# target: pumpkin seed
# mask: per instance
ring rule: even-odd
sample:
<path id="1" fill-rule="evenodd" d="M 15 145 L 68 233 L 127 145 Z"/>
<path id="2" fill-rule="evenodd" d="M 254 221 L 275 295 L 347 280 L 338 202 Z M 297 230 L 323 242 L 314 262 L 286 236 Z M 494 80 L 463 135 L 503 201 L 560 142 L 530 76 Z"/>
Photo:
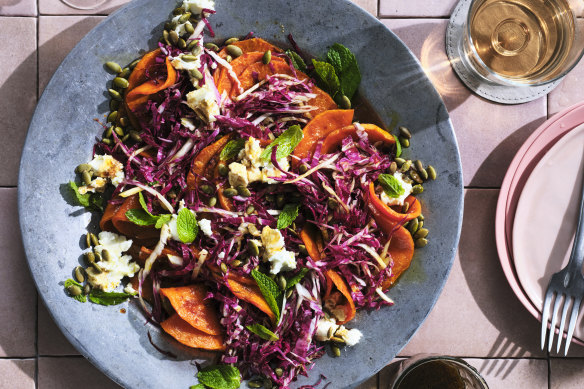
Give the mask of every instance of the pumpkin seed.
<path id="1" fill-rule="evenodd" d="M 331 350 L 333 353 L 334 357 L 340 357 L 341 355 L 341 351 L 339 347 L 334 345 L 331 346 Z"/>
<path id="2" fill-rule="evenodd" d="M 402 213 L 407 213 L 409 209 L 410 205 L 408 202 L 405 202 L 402 207 Z"/>
<path id="3" fill-rule="evenodd" d="M 239 195 L 243 197 L 250 197 L 251 195 L 251 193 L 248 188 L 242 185 L 236 188 Z"/>
<path id="4" fill-rule="evenodd" d="M 85 280 L 85 278 L 83 274 L 84 270 L 81 266 L 77 266 L 74 271 L 75 276 L 76 280 L 80 283 L 83 283 Z"/>
<path id="5" fill-rule="evenodd" d="M 276 205 L 278 208 L 282 208 L 284 206 L 285 202 L 285 198 L 284 194 L 281 194 L 281 193 L 276 196 Z"/>
<path id="6" fill-rule="evenodd" d="M 421 220 L 419 222 L 419 228 L 422 228 L 424 224 L 424 222 L 425 221 Z"/>
<path id="7" fill-rule="evenodd" d="M 267 50 L 264 54 L 262 58 L 262 60 L 263 64 L 267 65 L 268 64 L 271 62 L 272 55 L 271 54 L 271 50 Z"/>
<path id="8" fill-rule="evenodd" d="M 177 45 L 178 43 L 179 37 L 177 32 L 173 30 L 168 33 L 168 37 L 170 41 L 173 45 Z"/>
<path id="9" fill-rule="evenodd" d="M 248 251 L 251 256 L 258 256 L 259 254 L 259 248 L 257 244 L 254 240 L 248 240 L 248 244 L 247 245 Z"/>
<path id="10" fill-rule="evenodd" d="M 415 194 L 419 194 L 423 192 L 424 190 L 423 186 L 419 184 L 412 186 L 412 193 Z"/>
<path id="11" fill-rule="evenodd" d="M 117 87 L 117 88 L 124 89 L 128 87 L 129 83 L 125 78 L 117 77 L 116 76 L 113 80 L 113 85 Z"/>
<path id="12" fill-rule="evenodd" d="M 415 239 L 426 238 L 429 233 L 429 230 L 424 228 L 420 228 L 416 233 L 414 237 Z"/>
<path id="13" fill-rule="evenodd" d="M 162 40 L 163 38 L 164 43 L 168 44 L 166 45 L 171 45 L 170 39 L 170 35 L 168 31 L 166 30 L 171 28 L 170 27 L 170 25 L 168 28 L 164 30 L 163 31 Z"/>
<path id="14" fill-rule="evenodd" d="M 435 169 L 432 165 L 428 165 L 427 170 L 428 176 L 433 180 L 435 180 L 437 177 L 437 173 Z"/>
<path id="15" fill-rule="evenodd" d="M 118 74 L 118 78 L 119 77 L 126 79 L 128 78 L 131 73 L 131 69 L 130 69 L 127 67 L 126 67 Z"/>
<path id="16" fill-rule="evenodd" d="M 90 265 L 95 269 L 96 272 L 97 270 L 97 273 L 102 273 L 103 271 L 103 270 L 100 265 L 96 262 L 94 262 Z"/>
<path id="17" fill-rule="evenodd" d="M 118 126 L 116 126 L 114 127 L 114 131 L 118 136 L 122 137 L 124 136 L 124 132 L 122 128 Z"/>
<path id="18" fill-rule="evenodd" d="M 85 258 L 88 263 L 91 264 L 95 262 L 95 254 L 91 251 L 86 253 L 85 254 Z"/>
<path id="19" fill-rule="evenodd" d="M 192 51 L 194 47 L 198 45 L 198 40 L 189 40 L 187 43 L 187 50 Z"/>
<path id="20" fill-rule="evenodd" d="M 397 163 L 395 161 L 390 164 L 389 169 L 390 173 L 392 174 L 396 172 L 398 168 Z"/>
<path id="21" fill-rule="evenodd" d="M 109 61 L 105 63 L 106 68 L 111 72 L 111 73 L 116 74 L 122 71 L 122 67 L 117 63 L 112 61 Z"/>
<path id="22" fill-rule="evenodd" d="M 427 171 L 424 169 L 420 169 L 422 170 L 418 170 L 418 174 L 423 181 L 427 180 L 429 176 Z"/>
<path id="23" fill-rule="evenodd" d="M 177 46 L 181 49 L 186 49 L 187 45 L 186 41 L 182 38 L 179 38 L 178 43 L 177 41 Z"/>
<path id="24" fill-rule="evenodd" d="M 181 59 L 186 62 L 193 62 L 197 60 L 198 58 L 199 57 L 189 54 L 185 54 L 181 56 Z"/>
<path id="25" fill-rule="evenodd" d="M 128 118 L 124 116 L 119 119 L 118 122 L 122 127 L 127 127 L 129 124 L 129 120 Z"/>
<path id="26" fill-rule="evenodd" d="M 278 284 L 282 290 L 286 290 L 287 283 L 285 277 L 282 275 L 280 275 L 277 280 Z"/>
<path id="27" fill-rule="evenodd" d="M 308 253 L 305 245 L 304 244 L 300 244 L 298 247 L 300 253 L 306 255 L 308 255 Z"/>
<path id="28" fill-rule="evenodd" d="M 110 88 L 108 91 L 109 95 L 115 100 L 113 101 L 121 101 L 122 99 L 122 97 L 120 93 L 119 92 L 115 90 Z M 112 104 L 110 101 L 110 109 L 112 109 L 114 113 L 115 112 L 119 106 L 119 103 L 113 107 L 112 108 Z"/>
<path id="29" fill-rule="evenodd" d="M 414 166 L 418 172 L 425 169 L 424 168 L 422 161 L 418 160 L 417 160 L 415 161 L 414 162 Z"/>
<path id="30" fill-rule="evenodd" d="M 140 62 L 141 58 L 138 58 L 131 62 L 129 66 L 128 66 L 132 71 L 134 67 Z"/>
<path id="31" fill-rule="evenodd" d="M 95 262 L 100 262 L 102 259 L 102 257 L 100 253 L 98 252 L 94 252 L 95 258 Z"/>
<path id="32" fill-rule="evenodd" d="M 230 63 L 233 59 L 234 58 L 230 55 L 227 55 L 225 59 L 226 61 L 226 62 Z"/>
<path id="33" fill-rule="evenodd" d="M 351 102 L 349 98 L 345 95 L 342 95 L 340 99 L 340 107 L 344 109 L 350 109 L 351 107 Z"/>
<path id="34" fill-rule="evenodd" d="M 128 141 L 127 140 L 131 137 L 129 136 L 131 135 L 127 134 L 120 140 L 124 143 Z"/>
<path id="35" fill-rule="evenodd" d="M 346 342 L 341 338 L 336 336 L 333 336 L 329 339 L 332 341 L 336 343 L 343 344 Z"/>
<path id="36" fill-rule="evenodd" d="M 89 294 L 91 290 L 91 286 L 88 284 L 86 284 L 83 288 L 83 293 L 84 295 L 88 295 Z"/>
<path id="37" fill-rule="evenodd" d="M 71 285 L 67 287 L 67 290 L 70 295 L 74 297 L 78 296 L 82 294 L 82 290 L 79 286 L 75 285 Z"/>
<path id="38" fill-rule="evenodd" d="M 81 164 L 76 167 L 75 172 L 79 174 L 83 172 L 84 171 L 90 170 L 93 168 L 88 164 Z"/>
<path id="39" fill-rule="evenodd" d="M 290 288 L 286 293 L 286 298 L 289 299 L 293 293 L 294 289 L 295 288 Z"/>
<path id="40" fill-rule="evenodd" d="M 408 224 L 408 230 L 412 236 L 416 233 L 419 227 L 419 223 L 418 219 L 412 219 Z"/>
<path id="41" fill-rule="evenodd" d="M 236 58 L 242 55 L 243 54 L 242 50 L 238 47 L 233 45 L 228 45 L 226 48 L 227 53 L 233 57 L 234 58 Z"/>
<path id="42" fill-rule="evenodd" d="M 85 185 L 90 185 L 92 180 L 92 177 L 90 171 L 86 170 L 87 171 L 83 171 L 82 176 L 82 180 Z"/>
<path id="43" fill-rule="evenodd" d="M 328 207 L 332 209 L 336 209 L 338 205 L 338 201 L 334 198 L 329 198 L 327 202 Z"/>
<path id="44" fill-rule="evenodd" d="M 263 387 L 266 389 L 272 389 L 273 385 L 271 380 L 267 378 L 263 380 Z"/>
<path id="45" fill-rule="evenodd" d="M 142 139 L 139 132 L 134 130 L 131 130 L 129 133 L 130 137 L 136 142 L 141 142 L 142 140 Z"/>
<path id="46" fill-rule="evenodd" d="M 193 34 L 195 30 L 193 26 L 190 22 L 187 21 L 184 26 L 185 30 L 189 35 Z"/>
<path id="47" fill-rule="evenodd" d="M 185 12 L 184 8 L 180 7 L 178 7 L 174 9 L 172 13 L 176 16 L 179 15 L 183 14 Z"/>
<path id="48" fill-rule="evenodd" d="M 221 263 L 220 267 L 222 272 L 225 273 L 229 272 L 228 271 L 228 267 L 225 263 Z"/>
<path id="49" fill-rule="evenodd" d="M 218 169 L 218 173 L 222 176 L 227 176 L 229 172 L 229 167 L 228 169 L 227 165 L 222 163 L 223 164 L 219 164 Z"/>
<path id="50" fill-rule="evenodd" d="M 108 115 L 107 120 L 107 122 L 112 123 L 116 121 L 118 115 L 118 111 L 113 111 Z"/>
<path id="51" fill-rule="evenodd" d="M 215 197 L 211 197 L 209 200 L 208 204 L 210 207 L 214 207 L 217 203 L 217 198 Z"/>
<path id="52" fill-rule="evenodd" d="M 91 248 L 91 240 L 89 232 L 87 235 L 86 233 L 86 237 L 85 241 L 86 245 L 87 248 Z"/>
<path id="53" fill-rule="evenodd" d="M 223 195 L 228 198 L 234 197 L 238 193 L 236 189 L 230 188 L 223 190 Z"/>
<path id="54" fill-rule="evenodd" d="M 203 184 L 202 186 L 201 184 L 201 190 L 205 193 L 209 195 L 213 194 L 215 190 L 214 189 L 213 187 L 207 184 Z"/>
<path id="55" fill-rule="evenodd" d="M 192 55 L 194 55 L 198 57 L 201 54 L 202 50 L 201 45 L 200 47 L 197 43 L 191 50 Z M 197 42 L 198 44 L 198 41 Z"/>
<path id="56" fill-rule="evenodd" d="M 112 145 L 112 143 L 113 143 L 111 139 L 105 138 L 101 140 L 102 144 L 103 142 L 104 144 L 110 146 L 108 145 Z"/>
<path id="57" fill-rule="evenodd" d="M 114 99 L 110 100 L 109 107 L 111 112 L 112 111 L 118 110 L 120 102 L 120 101 L 122 98 L 120 94 L 116 91 L 112 89 L 109 91 L 112 91 L 116 93 L 120 98 L 119 100 Z M 111 97 L 111 94 L 110 95 Z"/>
<path id="58" fill-rule="evenodd" d="M 412 169 L 409 173 L 411 179 L 415 181 L 416 183 L 421 184 L 423 183 L 423 181 L 419 174 L 413 170 Z"/>
<path id="59" fill-rule="evenodd" d="M 410 145 L 410 140 L 402 136 L 400 136 L 399 139 L 400 143 L 403 148 L 408 148 Z"/>
<path id="60" fill-rule="evenodd" d="M 300 165 L 299 169 L 299 173 L 302 174 L 306 173 L 308 170 L 308 166 L 305 164 L 301 164 L 303 165 Z"/>
<path id="61" fill-rule="evenodd" d="M 255 207 L 253 205 L 249 205 L 246 209 L 246 214 L 251 214 L 255 211 Z"/>
<path id="62" fill-rule="evenodd" d="M 189 12 L 185 12 L 185 13 L 181 15 L 181 16 L 178 20 L 178 22 L 182 24 L 182 23 L 186 23 L 190 18 L 191 17 L 191 13 Z"/>
<path id="63" fill-rule="evenodd" d="M 283 369 L 278 367 L 274 371 L 276 375 L 276 376 L 281 377 L 283 374 Z"/>
<path id="64" fill-rule="evenodd" d="M 262 388 L 263 386 L 263 382 L 260 380 L 253 380 L 248 382 L 248 386 L 251 388 Z"/>
<path id="65" fill-rule="evenodd" d="M 227 39 L 224 43 L 225 46 L 229 45 L 233 45 L 232 44 L 239 41 L 239 38 L 235 37 L 234 37 Z"/>
<path id="66" fill-rule="evenodd" d="M 189 72 L 190 76 L 198 80 L 202 80 L 203 78 L 203 74 L 197 69 L 190 69 Z"/>
<path id="67" fill-rule="evenodd" d="M 215 52 L 219 51 L 219 47 L 215 44 L 211 42 L 208 42 L 204 44 L 204 47 Z"/>
<path id="68" fill-rule="evenodd" d="M 411 168 L 412 162 L 411 160 L 407 160 L 401 165 L 400 170 L 402 172 L 406 172 Z"/>
<path id="69" fill-rule="evenodd" d="M 425 220 L 423 219 L 425 219 L 423 214 L 421 214 L 418 216 L 418 220 L 423 221 Z"/>
<path id="70" fill-rule="evenodd" d="M 400 167 L 407 161 L 405 159 L 401 158 L 397 157 L 399 158 L 395 158 L 395 160 L 394 160 L 399 168 Z"/>
<path id="71" fill-rule="evenodd" d="M 112 255 L 109 251 L 104 249 L 101 253 L 102 257 L 104 260 L 109 262 L 110 261 L 113 259 Z"/>
<path id="72" fill-rule="evenodd" d="M 408 128 L 404 127 L 405 126 L 400 126 L 398 129 L 401 137 L 405 138 L 406 139 L 411 139 L 412 135 Z"/>
<path id="73" fill-rule="evenodd" d="M 415 247 L 417 248 L 421 248 L 426 246 L 428 242 L 429 241 L 425 238 L 415 239 Z"/>
<path id="74" fill-rule="evenodd" d="M 112 126 L 105 129 L 102 135 L 103 138 L 111 138 L 112 134 L 112 132 L 113 126 Z"/>
<path id="75" fill-rule="evenodd" d="M 412 184 L 413 182 L 413 181 L 410 177 L 406 176 L 402 176 L 402 181 L 406 182 L 404 183 Z"/>
<path id="76" fill-rule="evenodd" d="M 242 265 L 242 261 L 237 259 L 233 261 L 232 264 L 234 267 L 238 267 Z"/>

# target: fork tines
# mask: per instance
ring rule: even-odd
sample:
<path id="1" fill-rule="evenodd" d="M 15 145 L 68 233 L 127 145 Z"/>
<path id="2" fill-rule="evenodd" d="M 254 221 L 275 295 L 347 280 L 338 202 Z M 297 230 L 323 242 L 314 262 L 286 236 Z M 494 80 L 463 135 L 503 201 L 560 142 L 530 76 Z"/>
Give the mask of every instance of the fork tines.
<path id="1" fill-rule="evenodd" d="M 570 319 L 567 332 L 564 355 L 567 355 L 568 349 L 572 339 L 580 307 L 582 300 L 582 296 L 573 296 L 563 293 L 555 292 L 551 285 L 546 292 L 542 314 L 541 341 L 541 348 L 544 349 L 546 341 L 546 333 L 548 328 L 549 310 L 554 299 L 551 322 L 549 327 L 548 346 L 548 352 L 551 351 L 554 338 L 557 327 L 556 327 L 559 309 L 563 306 L 557 342 L 556 352 L 559 352 L 563 337 L 567 314 L 571 305 L 571 310 Z"/>

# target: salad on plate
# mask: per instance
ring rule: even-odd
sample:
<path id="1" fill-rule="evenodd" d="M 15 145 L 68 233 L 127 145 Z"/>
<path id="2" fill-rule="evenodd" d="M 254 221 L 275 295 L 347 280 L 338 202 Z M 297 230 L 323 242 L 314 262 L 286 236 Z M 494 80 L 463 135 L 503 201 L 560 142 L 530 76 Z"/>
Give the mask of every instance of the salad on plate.
<path id="1" fill-rule="evenodd" d="M 78 204 L 101 214 L 98 233 L 87 232 L 86 266 L 78 266 L 64 285 L 68 295 L 79 301 L 113 306 L 134 297 L 143 309 L 146 319 L 185 346 L 218 352 L 217 363 L 198 368 L 198 387 L 235 388 L 246 378 L 250 387 L 289 387 L 299 374 L 306 375 L 315 361 L 329 350 L 333 356 L 339 356 L 343 348 L 356 346 L 363 336 L 354 317 L 359 309 L 375 310 L 394 303 L 386 293 L 410 264 L 415 250 L 428 244 L 421 203 L 415 196 L 424 191 L 423 183 L 437 177 L 434 167 L 402 158 L 402 149 L 409 147 L 411 131 L 401 126 L 397 136 L 374 124 L 356 120 L 357 90 L 361 78 L 357 59 L 351 51 L 339 43 L 333 45 L 322 60 L 307 57 L 289 35 L 291 49 L 283 49 L 249 33 L 243 38 L 230 38 L 218 44 L 208 19 L 215 13 L 213 0 L 186 0 L 173 11 L 157 47 L 125 67 L 109 61 L 104 66 L 115 75 L 109 89 L 111 110 L 89 161 L 76 167 L 77 179 L 69 184 Z M 173 357 L 163 345 L 151 343 L 159 351 Z"/>

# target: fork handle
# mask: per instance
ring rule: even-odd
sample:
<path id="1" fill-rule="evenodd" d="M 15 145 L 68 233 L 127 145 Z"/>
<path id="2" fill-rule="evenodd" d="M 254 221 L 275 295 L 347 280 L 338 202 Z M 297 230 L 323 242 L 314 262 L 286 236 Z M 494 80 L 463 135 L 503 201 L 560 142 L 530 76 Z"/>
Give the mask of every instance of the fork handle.
<path id="1" fill-rule="evenodd" d="M 576 233 L 570 257 L 568 267 L 571 268 L 573 275 L 582 274 L 582 265 L 584 258 L 584 181 L 583 183 L 583 187 L 581 191 L 579 211 L 579 215 L 577 224 Z"/>

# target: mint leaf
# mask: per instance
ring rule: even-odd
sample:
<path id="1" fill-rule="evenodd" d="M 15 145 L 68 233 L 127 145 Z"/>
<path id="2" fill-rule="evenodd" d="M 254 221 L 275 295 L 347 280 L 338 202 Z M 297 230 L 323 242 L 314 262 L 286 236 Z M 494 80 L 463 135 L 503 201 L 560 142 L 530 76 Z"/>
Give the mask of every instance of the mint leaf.
<path id="1" fill-rule="evenodd" d="M 396 148 L 396 152 L 395 156 L 396 158 L 401 156 L 402 152 L 402 149 L 401 144 L 398 137 L 396 135 L 392 134 L 393 138 L 394 137 Z"/>
<path id="2" fill-rule="evenodd" d="M 223 161 L 235 158 L 238 154 L 245 146 L 245 139 L 238 139 L 236 140 L 231 140 L 227 143 L 223 149 L 220 154 L 220 159 Z"/>
<path id="3" fill-rule="evenodd" d="M 206 389 L 205 385 L 201 384 L 195 384 L 197 385 L 193 385 L 188 388 L 190 389 Z"/>
<path id="4" fill-rule="evenodd" d="M 137 225 L 144 226 L 149 226 L 154 224 L 158 221 L 158 217 L 152 215 L 148 212 L 142 209 L 131 209 L 126 211 L 125 215 L 129 221 Z"/>
<path id="5" fill-rule="evenodd" d="M 339 80 L 341 93 L 351 99 L 357 90 L 361 80 L 361 75 L 355 55 L 347 48 L 341 44 L 335 43 L 329 50 L 327 54 L 327 60 L 332 66 Z"/>
<path id="6" fill-rule="evenodd" d="M 171 220 L 172 216 L 171 214 L 162 214 L 164 215 L 159 215 L 157 220 L 155 224 L 155 228 L 159 229 L 162 228 L 163 225 L 167 223 Z"/>
<path id="7" fill-rule="evenodd" d="M 291 61 L 293 66 L 298 70 L 305 73 L 307 69 L 307 67 L 304 61 L 300 55 L 294 51 L 292 50 L 286 50 L 286 54 L 287 54 Z"/>
<path id="8" fill-rule="evenodd" d="M 301 128 L 297 125 L 293 125 L 286 130 L 271 143 L 265 148 L 260 157 L 263 161 L 270 161 L 273 148 L 277 145 L 278 147 L 276 153 L 276 159 L 280 159 L 286 157 L 292 153 L 297 145 L 299 144 L 303 137 L 303 133 Z"/>
<path id="9" fill-rule="evenodd" d="M 286 289 L 289 289 L 294 286 L 303 279 L 309 270 L 308 268 L 302 268 L 299 273 L 287 280 L 286 287 Z"/>
<path id="10" fill-rule="evenodd" d="M 142 192 L 140 192 L 138 193 L 139 197 L 139 202 L 141 205 L 144 211 L 148 213 L 148 214 L 152 216 L 152 215 L 148 209 L 148 208 L 143 195 Z"/>
<path id="11" fill-rule="evenodd" d="M 251 325 L 247 325 L 246 328 L 264 340 L 277 341 L 279 338 L 276 334 L 271 331 L 264 326 L 258 323 L 256 323 Z"/>
<path id="12" fill-rule="evenodd" d="M 88 193 L 84 194 L 80 194 L 79 191 L 78 186 L 73 181 L 69 181 L 69 186 L 78 204 L 84 207 L 88 207 L 90 205 L 89 200 L 90 202 L 90 196 L 92 196 Z"/>
<path id="13" fill-rule="evenodd" d="M 286 204 L 283 209 L 278 218 L 277 223 L 277 228 L 282 229 L 286 228 L 292 224 L 298 215 L 300 204 L 296 203 L 297 204 Z"/>
<path id="14" fill-rule="evenodd" d="M 132 296 L 134 295 L 120 292 L 105 292 L 93 289 L 89 295 L 89 300 L 94 303 L 107 306 L 112 305 L 116 305 L 122 303 Z"/>
<path id="15" fill-rule="evenodd" d="M 183 208 L 178 212 L 177 225 L 177 230 L 179 238 L 183 243 L 192 243 L 195 239 L 198 233 L 199 229 L 197 221 L 195 215 L 187 208 Z"/>
<path id="16" fill-rule="evenodd" d="M 383 189 L 388 196 L 392 198 L 396 198 L 404 194 L 405 190 L 397 179 L 393 175 L 389 174 L 379 174 L 378 180 Z"/>
<path id="17" fill-rule="evenodd" d="M 269 277 L 255 269 L 253 269 L 251 273 L 252 276 L 258 285 L 267 303 L 279 321 L 280 313 L 280 307 L 282 299 L 282 292 L 278 285 Z"/>
<path id="18" fill-rule="evenodd" d="M 240 387 L 241 382 L 240 373 L 237 367 L 230 365 L 216 365 L 201 369 L 198 373 L 197 377 L 200 383 L 208 387 L 215 389 L 235 389 Z"/>
<path id="19" fill-rule="evenodd" d="M 312 61 L 315 69 L 315 72 L 318 77 L 319 84 L 333 97 L 339 92 L 341 85 L 338 77 L 332 64 L 322 61 L 318 61 L 313 59 Z"/>
<path id="20" fill-rule="evenodd" d="M 67 279 L 64 283 L 65 290 L 66 289 L 73 285 L 75 285 L 81 288 L 83 288 L 83 286 L 79 283 L 76 281 L 72 279 Z M 80 302 L 85 303 L 86 301 L 86 296 L 82 294 L 81 295 L 75 296 L 70 295 L 70 297 Z"/>

